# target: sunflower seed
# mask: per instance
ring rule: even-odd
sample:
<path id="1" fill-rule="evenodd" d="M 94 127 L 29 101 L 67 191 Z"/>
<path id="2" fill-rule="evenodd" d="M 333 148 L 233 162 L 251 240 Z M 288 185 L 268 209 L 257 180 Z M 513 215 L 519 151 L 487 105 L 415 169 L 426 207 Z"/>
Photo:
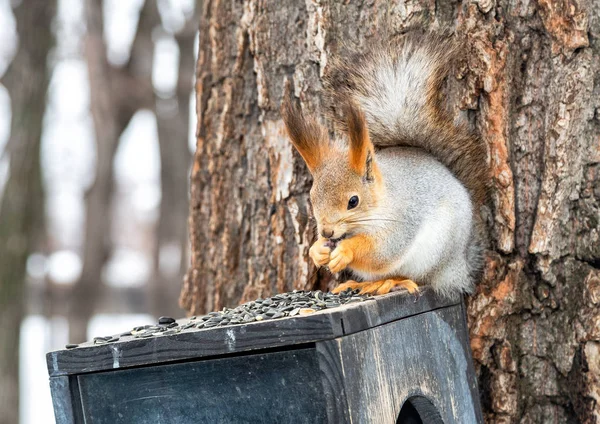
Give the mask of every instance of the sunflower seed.
<path id="1" fill-rule="evenodd" d="M 221 311 L 214 311 L 202 316 L 193 316 L 186 320 L 177 321 L 170 317 L 160 317 L 157 325 L 146 325 L 134 327 L 131 331 L 125 332 L 115 336 L 98 337 L 93 339 L 93 344 L 103 344 L 118 341 L 121 337 L 148 338 L 153 336 L 177 334 L 183 330 L 208 328 L 251 323 L 288 317 L 300 317 L 312 314 L 321 310 L 339 307 L 346 304 L 364 301 L 367 297 L 359 294 L 359 290 L 348 289 L 338 294 L 335 294 L 318 290 L 314 291 L 295 290 L 287 293 L 281 293 L 265 299 L 258 299 L 233 308 L 224 307 Z M 78 347 L 70 344 L 71 348 Z"/>
<path id="2" fill-rule="evenodd" d="M 175 319 L 171 317 L 163 316 L 159 318 L 158 323 L 163 325 L 170 324 L 175 322 Z"/>

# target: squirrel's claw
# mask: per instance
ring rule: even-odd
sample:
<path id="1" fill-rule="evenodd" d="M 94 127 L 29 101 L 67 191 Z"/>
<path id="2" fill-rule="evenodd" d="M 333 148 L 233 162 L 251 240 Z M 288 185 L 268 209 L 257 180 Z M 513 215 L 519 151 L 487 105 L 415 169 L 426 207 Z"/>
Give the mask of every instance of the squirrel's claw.
<path id="1" fill-rule="evenodd" d="M 336 294 L 338 294 L 348 289 L 355 290 L 353 289 L 360 288 L 363 283 L 359 283 L 353 280 L 348 280 L 347 282 L 343 283 L 340 284 L 333 289 L 332 288 L 331 293 Z"/>
<path id="2" fill-rule="evenodd" d="M 360 289 L 360 294 L 375 294 L 380 295 L 389 293 L 392 289 L 397 288 L 406 289 L 410 294 L 418 293 L 419 288 L 417 284 L 411 280 L 407 279 L 385 279 L 387 280 L 382 280 L 370 282 L 365 282 L 359 283 L 355 281 L 351 280 L 345 283 L 340 284 L 332 290 L 332 293 L 337 294 L 349 289 Z"/>
<path id="3" fill-rule="evenodd" d="M 353 253 L 351 250 L 344 247 L 344 244 L 340 244 L 330 255 L 330 261 L 328 265 L 329 269 L 332 273 L 337 273 L 343 270 L 352 262 L 353 258 Z"/>
<path id="4" fill-rule="evenodd" d="M 411 294 L 418 293 L 419 288 L 417 284 L 413 281 L 409 279 L 389 279 L 384 281 L 380 281 L 381 284 L 375 289 L 375 294 L 387 294 L 395 288 L 405 289 Z"/>
<path id="5" fill-rule="evenodd" d="M 331 250 L 329 246 L 327 246 L 327 239 L 319 238 L 311 247 L 309 250 L 309 255 L 317 267 L 323 266 L 328 264 L 330 260 L 330 256 Z"/>

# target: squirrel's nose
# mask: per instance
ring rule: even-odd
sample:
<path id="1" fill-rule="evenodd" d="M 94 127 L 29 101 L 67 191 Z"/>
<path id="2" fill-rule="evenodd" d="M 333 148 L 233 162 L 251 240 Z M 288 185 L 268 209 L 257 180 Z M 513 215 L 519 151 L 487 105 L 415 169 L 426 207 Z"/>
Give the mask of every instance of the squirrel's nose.
<path id="1" fill-rule="evenodd" d="M 325 238 L 330 238 L 333 236 L 334 232 L 334 230 L 333 229 L 323 228 L 321 232 L 321 235 Z"/>

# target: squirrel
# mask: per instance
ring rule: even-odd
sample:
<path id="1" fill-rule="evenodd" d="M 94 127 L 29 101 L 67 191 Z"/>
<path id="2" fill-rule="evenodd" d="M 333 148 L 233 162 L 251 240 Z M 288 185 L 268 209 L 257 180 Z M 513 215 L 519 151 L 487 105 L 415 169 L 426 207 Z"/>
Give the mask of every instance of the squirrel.
<path id="1" fill-rule="evenodd" d="M 348 269 L 356 279 L 338 285 L 332 292 L 338 293 L 348 289 L 360 289 L 360 294 L 385 294 L 395 288 L 404 288 L 413 294 L 422 285 L 429 285 L 440 295 L 451 297 L 473 292 L 475 284 L 482 275 L 484 235 L 478 209 L 486 202 L 489 177 L 486 144 L 463 124 L 455 123 L 444 101 L 444 85 L 458 45 L 448 35 L 411 33 L 400 38 L 391 38 L 365 51 L 332 58 L 324 72 L 324 92 L 330 106 L 328 115 L 341 134 L 330 140 L 328 130 L 313 117 L 304 115 L 298 103 L 286 94 L 281 109 L 283 120 L 292 143 L 305 162 L 313 178 L 310 196 L 319 236 L 308 252 L 317 267 L 327 265 L 332 274 Z"/>

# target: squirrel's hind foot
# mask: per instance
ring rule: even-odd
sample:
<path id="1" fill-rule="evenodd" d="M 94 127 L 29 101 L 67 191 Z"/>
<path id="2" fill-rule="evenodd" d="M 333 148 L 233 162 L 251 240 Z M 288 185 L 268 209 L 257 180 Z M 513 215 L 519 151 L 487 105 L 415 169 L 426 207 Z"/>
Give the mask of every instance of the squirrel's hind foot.
<path id="1" fill-rule="evenodd" d="M 363 285 L 369 283 L 360 283 L 353 280 L 350 280 L 346 282 L 341 284 L 340 284 L 332 290 L 330 291 L 334 294 L 338 294 L 344 291 L 349 289 L 353 290 L 358 289 L 362 289 Z"/>
<path id="2" fill-rule="evenodd" d="M 409 279 L 388 279 L 371 282 L 364 282 L 360 283 L 352 280 L 341 284 L 332 290 L 332 293 L 337 294 L 349 289 L 355 290 L 356 289 L 360 289 L 360 294 L 375 294 L 379 295 L 386 294 L 396 288 L 401 288 L 406 290 L 412 294 L 418 292 L 419 288 L 415 282 Z"/>
<path id="3" fill-rule="evenodd" d="M 411 294 L 419 293 L 419 286 L 415 282 L 409 279 L 388 279 L 383 282 L 383 284 L 377 289 L 376 294 L 385 294 L 398 289 L 404 289 Z"/>

